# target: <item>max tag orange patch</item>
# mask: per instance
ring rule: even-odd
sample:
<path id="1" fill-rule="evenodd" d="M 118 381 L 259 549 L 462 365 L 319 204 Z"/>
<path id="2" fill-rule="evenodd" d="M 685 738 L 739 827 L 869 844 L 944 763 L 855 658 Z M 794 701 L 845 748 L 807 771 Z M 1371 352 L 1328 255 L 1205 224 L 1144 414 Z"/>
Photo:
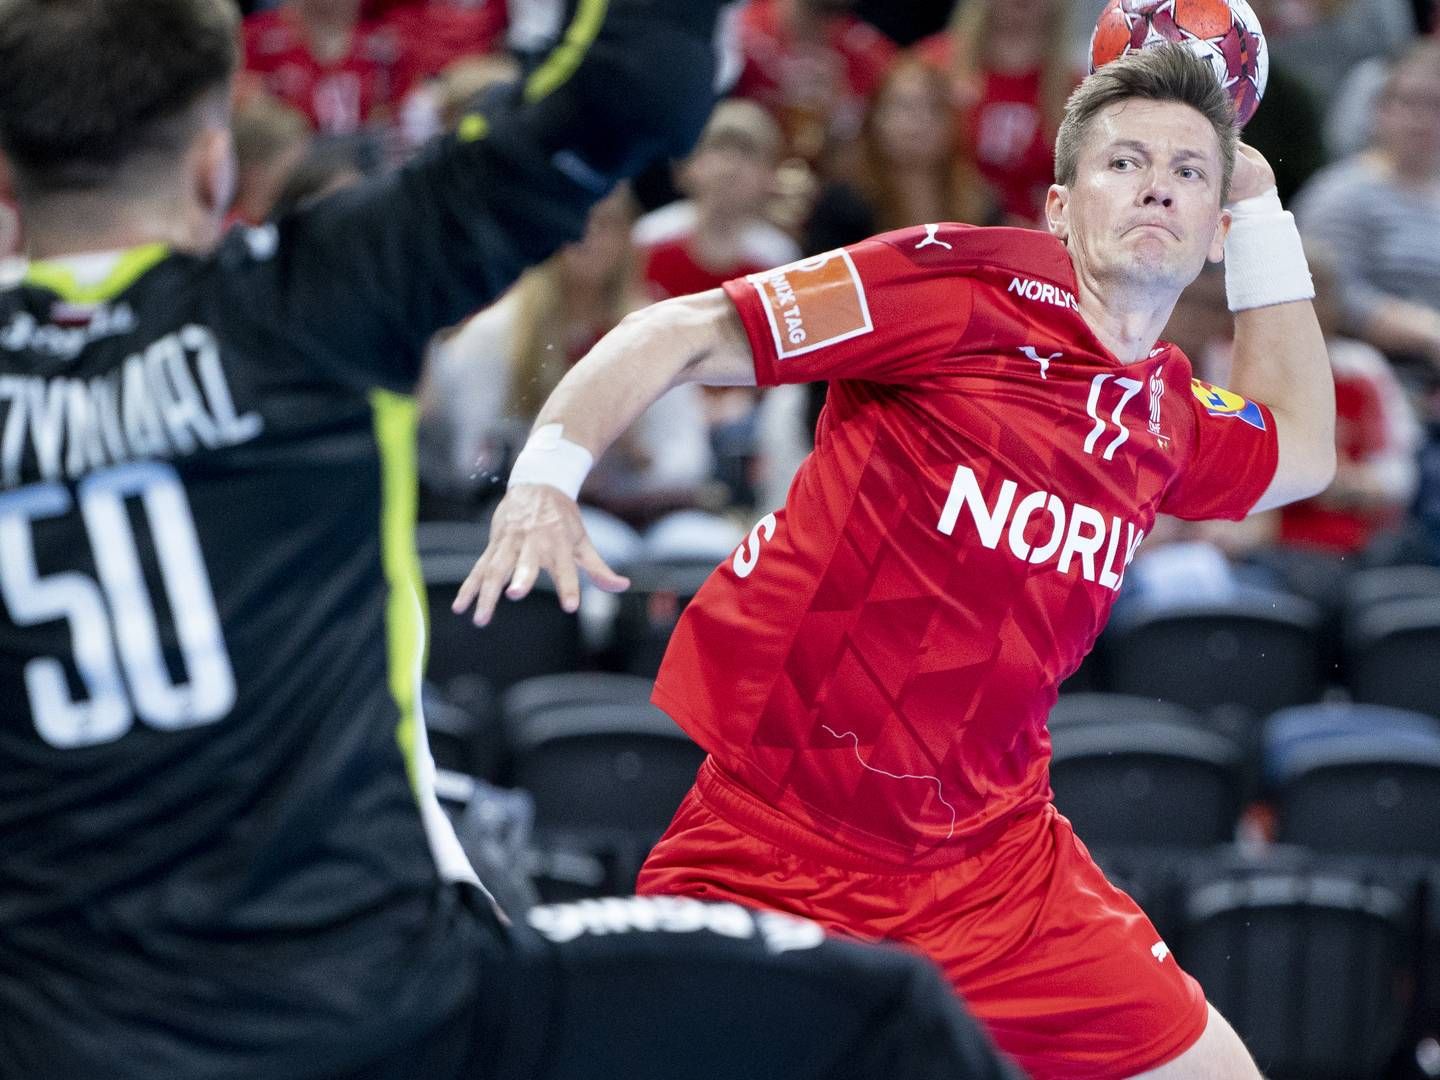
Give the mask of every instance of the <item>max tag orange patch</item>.
<path id="1" fill-rule="evenodd" d="M 838 249 L 747 278 L 760 295 L 772 333 L 777 359 L 793 358 L 871 332 L 873 328 L 864 288 L 857 270 L 848 252 Z"/>

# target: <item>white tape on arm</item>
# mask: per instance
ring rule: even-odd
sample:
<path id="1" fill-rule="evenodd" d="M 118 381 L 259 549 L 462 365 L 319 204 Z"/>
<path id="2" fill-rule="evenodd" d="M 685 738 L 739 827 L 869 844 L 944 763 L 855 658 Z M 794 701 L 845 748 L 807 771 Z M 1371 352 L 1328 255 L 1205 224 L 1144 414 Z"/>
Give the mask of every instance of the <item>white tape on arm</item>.
<path id="1" fill-rule="evenodd" d="M 1272 188 L 1263 194 L 1239 201 L 1231 206 L 1232 224 L 1225 244 L 1224 257 L 1228 307 L 1232 312 L 1314 298 L 1314 288 L 1298 231 L 1292 214 L 1283 208 L 1276 189 Z"/>
<path id="2" fill-rule="evenodd" d="M 580 490 L 594 462 L 593 456 L 586 448 L 564 438 L 563 425 L 554 422 L 536 429 L 530 436 L 512 467 L 507 486 L 512 488 L 518 484 L 544 484 L 557 488 L 573 499 L 577 499 Z"/>

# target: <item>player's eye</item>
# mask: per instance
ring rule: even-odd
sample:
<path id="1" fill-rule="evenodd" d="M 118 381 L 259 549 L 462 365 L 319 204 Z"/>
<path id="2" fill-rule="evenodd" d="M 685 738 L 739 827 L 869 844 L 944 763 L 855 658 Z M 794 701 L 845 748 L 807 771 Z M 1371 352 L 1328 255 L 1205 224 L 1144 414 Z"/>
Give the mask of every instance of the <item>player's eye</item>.
<path id="1" fill-rule="evenodd" d="M 1137 164 L 1133 159 L 1124 157 L 1117 157 L 1111 160 L 1111 167 L 1119 171 L 1128 171 Z"/>
<path id="2" fill-rule="evenodd" d="M 1177 170 L 1177 175 L 1186 180 L 1204 180 L 1204 174 L 1197 168 L 1186 166 Z"/>

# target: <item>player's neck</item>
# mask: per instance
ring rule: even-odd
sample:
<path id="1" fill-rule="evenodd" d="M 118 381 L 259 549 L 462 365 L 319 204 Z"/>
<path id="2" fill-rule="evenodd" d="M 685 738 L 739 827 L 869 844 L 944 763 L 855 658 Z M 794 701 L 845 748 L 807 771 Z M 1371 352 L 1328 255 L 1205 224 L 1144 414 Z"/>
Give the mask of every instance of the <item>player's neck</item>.
<path id="1" fill-rule="evenodd" d="M 152 243 L 163 243 L 176 250 L 202 251 L 213 245 L 215 238 L 195 215 L 179 211 L 167 201 L 122 204 L 113 199 L 88 193 L 49 196 L 27 203 L 22 210 L 29 259 L 39 260 L 96 252 L 124 250 Z"/>
<path id="2" fill-rule="evenodd" d="M 1096 336 L 1117 359 L 1127 364 L 1146 358 L 1171 316 L 1177 297 L 1164 298 L 1153 294 L 1111 287 L 1101 292 L 1079 277 L 1077 295 L 1079 312 Z"/>

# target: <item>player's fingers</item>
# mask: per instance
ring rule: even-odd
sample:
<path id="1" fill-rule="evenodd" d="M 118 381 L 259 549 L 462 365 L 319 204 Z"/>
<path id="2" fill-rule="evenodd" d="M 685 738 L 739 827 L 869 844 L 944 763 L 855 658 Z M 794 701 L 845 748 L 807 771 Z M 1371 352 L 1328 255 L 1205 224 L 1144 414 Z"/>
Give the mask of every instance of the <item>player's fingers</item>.
<path id="1" fill-rule="evenodd" d="M 472 575 L 475 579 L 473 590 L 475 608 L 471 620 L 478 626 L 486 626 L 491 619 L 501 591 L 509 577 L 515 562 L 513 545 L 508 544 L 503 547 L 489 552 L 481 559 Z"/>
<path id="2" fill-rule="evenodd" d="M 576 559 L 580 566 L 597 586 L 608 592 L 621 592 L 630 586 L 630 579 L 617 573 L 606 564 L 586 536 L 576 546 Z"/>
<path id="3" fill-rule="evenodd" d="M 513 543 L 508 541 L 496 541 L 492 540 L 461 584 L 452 602 L 452 611 L 457 614 L 462 614 L 476 599 L 482 591 L 487 576 L 493 572 L 502 572 L 513 560 Z"/>
<path id="4" fill-rule="evenodd" d="M 533 586 L 538 576 L 540 563 L 529 544 L 522 551 L 515 564 L 514 571 L 505 590 L 506 597 L 511 600 L 518 600 L 527 595 Z"/>
<path id="5" fill-rule="evenodd" d="M 568 613 L 573 613 L 579 608 L 580 588 L 579 575 L 573 558 L 566 554 L 561 554 L 549 564 L 548 568 L 555 585 L 562 609 Z"/>
<path id="6" fill-rule="evenodd" d="M 472 621 L 478 626 L 486 626 L 491 620 L 507 579 L 507 571 L 492 567 L 483 577 L 476 601 Z"/>
<path id="7" fill-rule="evenodd" d="M 459 587 L 452 601 L 452 613 L 461 614 L 468 608 L 479 592 L 485 571 L 491 556 L 491 550 L 487 549 L 475 563 Z"/>

